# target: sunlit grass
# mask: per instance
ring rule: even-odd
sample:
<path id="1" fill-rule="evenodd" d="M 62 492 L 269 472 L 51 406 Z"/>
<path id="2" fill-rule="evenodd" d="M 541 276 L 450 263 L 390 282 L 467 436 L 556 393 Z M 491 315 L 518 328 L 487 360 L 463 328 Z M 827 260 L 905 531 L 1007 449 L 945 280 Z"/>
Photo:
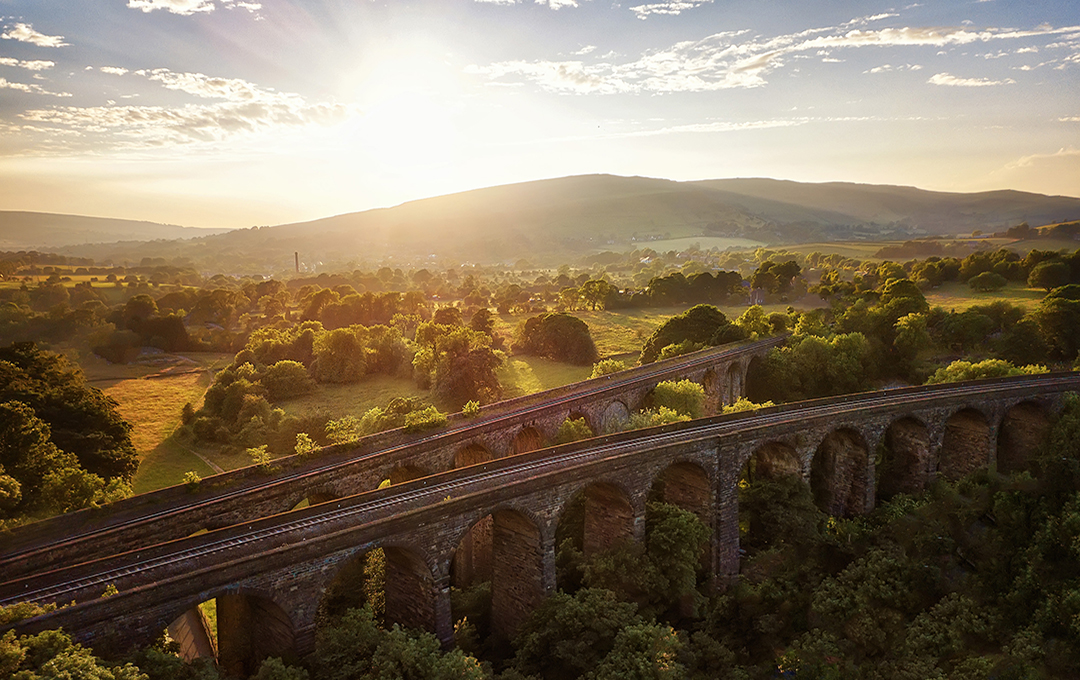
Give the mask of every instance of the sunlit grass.
<path id="1" fill-rule="evenodd" d="M 949 282 L 925 293 L 926 298 L 931 307 L 939 306 L 947 310 L 963 311 L 973 306 L 990 304 L 1001 299 L 1023 308 L 1027 311 L 1033 310 L 1046 295 L 1046 291 L 1027 287 L 1021 283 L 1009 283 L 1004 289 L 994 292 L 978 292 L 971 290 L 967 283 Z"/>
<path id="2" fill-rule="evenodd" d="M 419 388 L 411 378 L 406 378 L 376 374 L 365 377 L 361 382 L 341 385 L 321 384 L 313 393 L 275 404 L 288 414 L 300 417 L 311 416 L 338 418 L 348 415 L 360 416 L 373 407 L 385 407 L 388 402 L 396 397 L 416 397 L 431 402 L 430 391 Z M 445 410 L 445 404 L 434 403 L 440 408 Z"/>
<path id="3" fill-rule="evenodd" d="M 192 470 L 205 477 L 215 471 L 172 436 L 179 425 L 183 405 L 190 402 L 197 408 L 206 389 L 212 382 L 214 370 L 223 360 L 223 354 L 191 355 L 196 364 L 166 369 L 179 371 L 171 373 L 148 367 L 114 365 L 103 362 L 88 362 L 86 372 L 92 384 L 117 401 L 119 414 L 133 426 L 131 438 L 140 459 L 140 467 L 133 481 L 134 492 L 140 493 L 181 483 L 185 472 Z"/>
<path id="4" fill-rule="evenodd" d="M 506 363 L 498 372 L 500 382 L 503 386 L 505 399 L 534 393 L 587 379 L 592 371 L 592 366 L 575 366 L 540 357 L 519 355 L 509 357 Z"/>

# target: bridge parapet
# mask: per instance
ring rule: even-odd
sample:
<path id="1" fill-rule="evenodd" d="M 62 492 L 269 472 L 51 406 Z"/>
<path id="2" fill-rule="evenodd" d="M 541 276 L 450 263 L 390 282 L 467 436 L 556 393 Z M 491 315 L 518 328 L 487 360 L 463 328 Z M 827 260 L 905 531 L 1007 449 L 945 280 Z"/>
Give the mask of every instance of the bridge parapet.
<path id="1" fill-rule="evenodd" d="M 748 365 L 750 359 L 785 341 L 783 336 L 740 345 L 712 348 L 600 378 L 490 405 L 472 420 L 455 413 L 447 430 L 410 434 L 400 429 L 367 437 L 352 445 L 335 447 L 314 458 L 287 457 L 273 463 L 284 470 L 268 476 L 255 466 L 206 478 L 193 494 L 181 486 L 141 495 L 101 508 L 77 512 L 22 527 L 0 539 L 0 570 L 13 575 L 28 574 L 66 561 L 121 552 L 134 546 L 181 538 L 201 530 L 219 528 L 283 512 L 315 494 L 343 497 L 373 489 L 399 469 L 410 468 L 407 477 L 452 470 L 457 452 L 475 443 L 499 457 L 546 445 L 565 418 L 575 413 L 588 414 L 598 431 L 608 431 L 623 416 L 622 409 L 635 409 L 655 384 L 709 366 Z M 540 440 L 514 452 L 514 437 L 531 426 L 541 433 Z"/>
<path id="2" fill-rule="evenodd" d="M 499 593 L 491 618 L 510 629 L 555 585 L 554 559 L 557 530 L 574 498 L 590 488 L 602 488 L 592 521 L 597 544 L 604 544 L 630 524 L 630 536 L 643 536 L 645 499 L 653 492 L 705 512 L 712 531 L 710 560 L 719 583 L 737 576 L 739 559 L 738 481 L 755 453 L 776 442 L 796 451 L 794 469 L 839 514 L 859 514 L 873 505 L 877 480 L 873 463 L 879 443 L 892 455 L 927 446 L 930 459 L 939 460 L 960 415 L 977 409 L 986 414 L 984 432 L 1014 432 L 1016 441 L 1030 445 L 1029 428 L 1005 424 L 1011 417 L 1024 425 L 1023 404 L 1038 404 L 1041 414 L 1055 407 L 1064 392 L 1080 388 L 1079 374 L 1053 374 L 862 394 L 793 404 L 612 435 L 499 459 L 196 536 L 0 584 L 0 603 L 23 599 L 80 603 L 16 625 L 24 633 L 61 625 L 104 650 L 145 643 L 195 603 L 220 596 L 245 593 L 267 599 L 288 614 L 296 651 L 310 650 L 318 607 L 335 576 L 346 563 L 378 546 L 397 553 L 389 562 L 400 576 L 404 595 L 393 597 L 398 621 L 426 626 L 448 641 L 452 632 L 449 588 L 453 558 L 466 535 L 485 517 L 493 517 L 494 593 Z M 108 583 L 121 592 L 103 602 L 99 597 Z M 920 427 L 919 436 L 896 429 L 898 422 Z M 930 444 L 932 428 L 942 433 L 938 445 Z M 931 465 L 914 455 L 913 460 L 928 471 Z M 988 447 L 996 445 L 987 433 L 981 440 Z M 624 501 L 630 513 L 617 508 Z"/>

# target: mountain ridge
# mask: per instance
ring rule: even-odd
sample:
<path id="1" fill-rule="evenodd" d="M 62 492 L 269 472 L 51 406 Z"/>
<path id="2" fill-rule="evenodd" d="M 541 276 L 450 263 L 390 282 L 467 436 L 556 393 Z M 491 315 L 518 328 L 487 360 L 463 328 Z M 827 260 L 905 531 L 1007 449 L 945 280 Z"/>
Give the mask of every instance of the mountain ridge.
<path id="1" fill-rule="evenodd" d="M 277 272 L 290 266 L 296 251 L 304 262 L 368 267 L 392 261 L 414 263 L 435 257 L 460 262 L 496 263 L 527 259 L 533 262 L 567 261 L 599 250 L 627 250 L 660 240 L 702 237 L 722 245 L 724 240 L 770 244 L 857 239 L 892 240 L 922 236 L 968 234 L 978 229 L 989 234 L 1026 221 L 1033 225 L 1080 218 L 1080 198 L 1006 190 L 969 193 L 935 192 L 912 187 L 844 182 L 806 183 L 765 178 L 735 178 L 688 181 L 592 174 L 499 185 L 410 201 L 394 206 L 192 238 L 173 247 L 176 254 L 199 261 L 231 262 L 241 257 L 255 260 L 252 266 Z M 152 248 L 136 243 L 107 246 L 66 246 L 61 251 L 75 255 L 133 259 L 151 254 Z"/>

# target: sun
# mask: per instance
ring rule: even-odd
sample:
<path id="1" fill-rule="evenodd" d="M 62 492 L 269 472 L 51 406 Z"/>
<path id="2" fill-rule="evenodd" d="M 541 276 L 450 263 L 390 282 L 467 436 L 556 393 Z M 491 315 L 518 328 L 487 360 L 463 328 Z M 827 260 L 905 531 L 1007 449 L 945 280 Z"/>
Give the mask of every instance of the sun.
<path id="1" fill-rule="evenodd" d="M 353 122 L 351 151 L 388 167 L 398 169 L 444 163 L 460 150 L 461 134 L 457 119 L 462 110 L 464 93 L 459 73 L 444 56 L 422 51 L 418 52 L 388 54 L 366 69 L 363 77 L 355 87 L 355 97 L 360 113 Z"/>

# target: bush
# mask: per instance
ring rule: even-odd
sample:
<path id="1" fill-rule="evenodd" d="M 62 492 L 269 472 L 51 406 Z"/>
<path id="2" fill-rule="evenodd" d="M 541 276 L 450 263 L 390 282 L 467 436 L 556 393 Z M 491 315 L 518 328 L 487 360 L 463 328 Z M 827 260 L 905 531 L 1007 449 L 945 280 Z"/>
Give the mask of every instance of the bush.
<path id="1" fill-rule="evenodd" d="M 745 331 L 731 323 L 723 313 L 714 306 L 701 304 L 691 308 L 682 314 L 672 317 L 654 331 L 644 345 L 640 358 L 640 363 L 644 364 L 656 361 L 660 356 L 662 350 L 670 345 L 679 345 L 686 342 L 699 344 L 703 346 L 722 344 L 747 337 Z"/>
<path id="2" fill-rule="evenodd" d="M 463 406 L 462 411 L 463 415 L 468 418 L 473 418 L 478 416 L 480 412 L 480 405 L 478 401 L 474 400 L 470 400 Z"/>
<path id="3" fill-rule="evenodd" d="M 289 360 L 281 360 L 267 367 L 261 378 L 261 382 L 266 389 L 270 400 L 275 401 L 310 393 L 315 389 L 315 384 L 304 365 L 298 362 Z"/>
<path id="4" fill-rule="evenodd" d="M 655 410 L 648 408 L 637 413 L 631 414 L 623 429 L 627 431 L 652 427 L 690 420 L 690 417 L 667 407 L 662 406 Z"/>
<path id="5" fill-rule="evenodd" d="M 444 426 L 448 423 L 448 417 L 433 406 L 427 408 L 411 412 L 405 415 L 405 419 L 404 426 L 406 431 L 412 433 Z"/>
<path id="6" fill-rule="evenodd" d="M 627 365 L 623 362 L 611 359 L 604 359 L 594 364 L 592 373 L 590 379 L 598 378 L 607 375 L 613 374 L 628 369 Z"/>
<path id="7" fill-rule="evenodd" d="M 582 418 L 572 420 L 568 418 L 561 424 L 556 434 L 555 439 L 555 444 L 563 444 L 590 438 L 595 434 L 583 416 Z"/>
<path id="8" fill-rule="evenodd" d="M 975 363 L 964 361 L 954 361 L 949 366 L 939 369 L 928 379 L 926 384 L 933 384 L 955 382 L 970 380 L 1045 373 L 1049 371 L 1045 366 L 1037 365 L 1027 365 L 1019 368 L 1004 360 L 990 359 Z"/>
<path id="9" fill-rule="evenodd" d="M 740 397 L 737 401 L 732 404 L 722 406 L 722 412 L 723 414 L 751 411 L 769 407 L 776 405 L 771 401 L 766 401 L 762 403 L 755 403 L 744 397 Z"/>
<path id="10" fill-rule="evenodd" d="M 654 406 L 661 407 L 666 407 L 690 418 L 701 418 L 704 414 L 704 405 L 705 399 L 704 388 L 699 384 L 690 380 L 660 382 L 653 390 L 652 398 Z"/>

